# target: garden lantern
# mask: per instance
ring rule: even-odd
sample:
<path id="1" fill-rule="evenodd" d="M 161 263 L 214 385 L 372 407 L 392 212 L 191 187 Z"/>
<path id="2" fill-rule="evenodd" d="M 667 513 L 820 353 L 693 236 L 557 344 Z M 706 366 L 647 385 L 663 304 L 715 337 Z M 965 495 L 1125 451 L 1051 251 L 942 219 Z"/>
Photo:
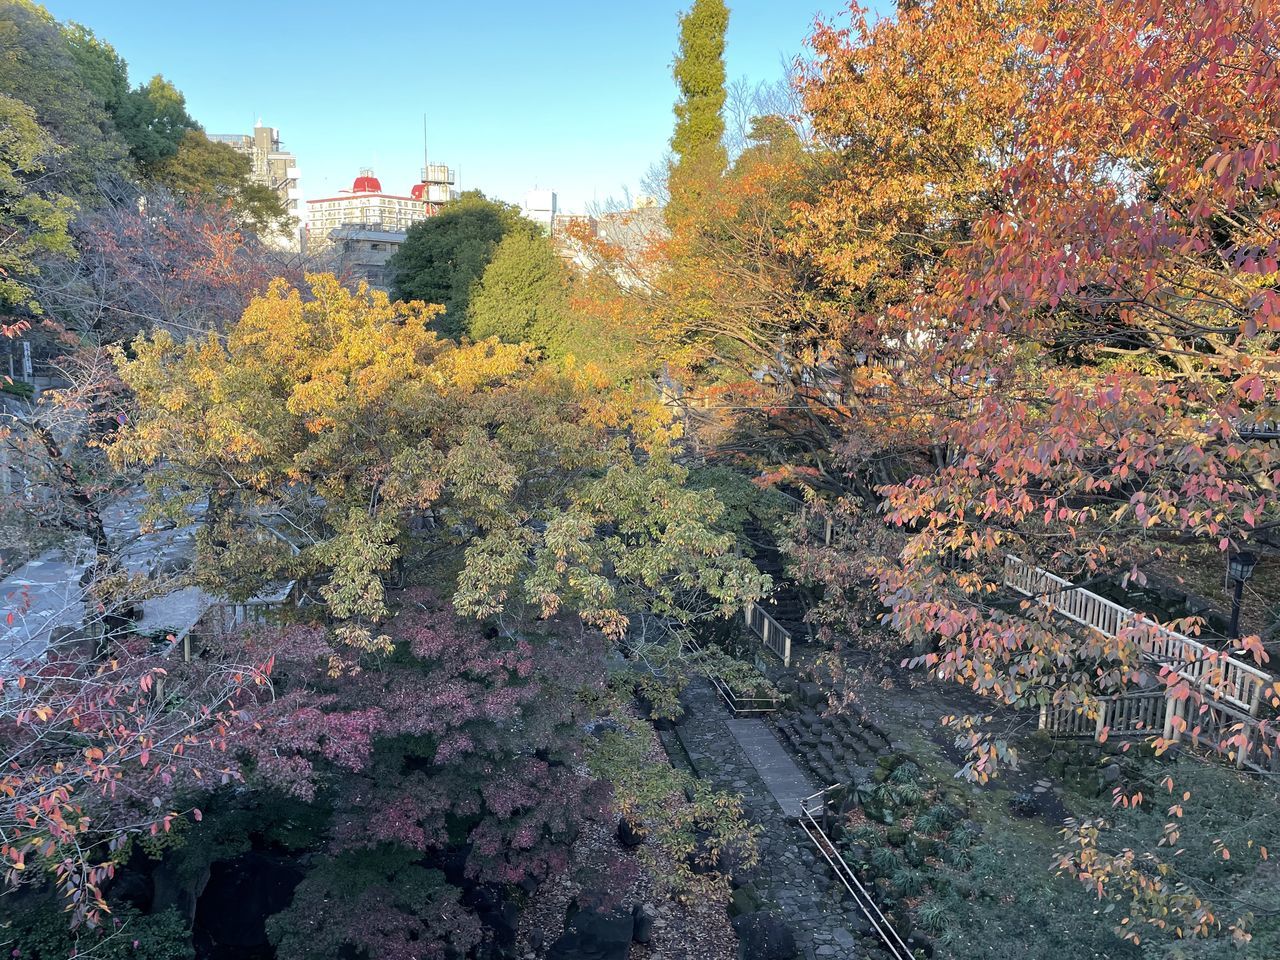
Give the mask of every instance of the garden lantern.
<path id="1" fill-rule="evenodd" d="M 1229 639 L 1239 639 L 1239 619 L 1244 583 L 1251 578 L 1256 564 L 1256 555 L 1249 551 L 1234 551 L 1228 555 L 1228 575 L 1233 587 L 1232 609 L 1229 632 Z"/>

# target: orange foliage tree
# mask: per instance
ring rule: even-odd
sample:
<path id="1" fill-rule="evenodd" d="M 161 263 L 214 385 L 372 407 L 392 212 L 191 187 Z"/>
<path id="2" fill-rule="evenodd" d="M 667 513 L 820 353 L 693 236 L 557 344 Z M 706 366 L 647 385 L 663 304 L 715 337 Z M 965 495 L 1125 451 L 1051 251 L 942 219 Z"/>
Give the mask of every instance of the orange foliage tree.
<path id="1" fill-rule="evenodd" d="M 1060 707 L 1096 719 L 1108 697 L 1150 686 L 1182 704 L 1188 734 L 1225 666 L 1211 654 L 1207 685 L 1190 684 L 1178 664 L 1152 662 L 1150 627 L 1131 625 L 1111 636 L 1069 628 L 1041 604 L 1013 602 L 1000 586 L 1008 553 L 1083 585 L 1133 583 L 1175 561 L 1270 545 L 1280 520 L 1280 451 L 1272 426 L 1280 416 L 1280 381 L 1276 183 L 1280 172 L 1280 98 L 1275 3 L 934 0 L 901 5 L 896 16 L 871 23 L 856 9 L 850 30 L 819 26 L 802 88 L 813 135 L 789 159 L 799 166 L 768 181 L 769 216 L 744 216 L 750 181 L 727 175 L 692 226 L 678 225 L 665 248 L 654 322 L 669 339 L 667 350 L 705 384 L 748 369 L 770 392 L 736 415 L 807 438 L 755 461 L 826 493 L 818 512 L 836 515 L 834 545 L 801 537 L 799 571 L 826 586 L 822 617 L 841 632 L 857 632 L 888 605 L 888 622 L 918 646 L 915 663 L 1008 705 Z M 1104 855 L 1085 824 L 1068 867 L 1132 895 L 1131 937 L 1150 927 L 1183 935 L 1208 933 L 1221 923 L 1200 896 L 1170 896 L 1177 883 L 1138 883 L 1145 871 L 1176 878 L 1171 861 L 1136 867 Z M 1266 716 L 1207 737 L 1228 758 L 1247 746 L 1265 764 L 1277 741 Z M 1259 636 L 1245 636 L 1227 651 L 1254 665 L 1267 662 Z M 1000 757 L 981 742 L 971 772 L 988 776 Z M 723 242 L 762 222 L 749 243 Z M 1203 621 L 1172 625 L 1194 635 Z"/>

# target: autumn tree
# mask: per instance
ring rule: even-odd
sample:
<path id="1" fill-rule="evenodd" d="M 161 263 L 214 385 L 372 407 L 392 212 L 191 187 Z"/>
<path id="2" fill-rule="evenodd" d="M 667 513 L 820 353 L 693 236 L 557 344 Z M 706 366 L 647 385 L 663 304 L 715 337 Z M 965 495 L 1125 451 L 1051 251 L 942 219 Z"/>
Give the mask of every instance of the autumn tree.
<path id="1" fill-rule="evenodd" d="M 225 329 L 238 319 L 250 300 L 278 276 L 301 280 L 303 259 L 271 247 L 243 226 L 236 211 L 183 197 L 159 188 L 143 189 L 124 181 L 103 182 L 102 201 L 79 214 L 70 226 L 77 256 L 43 257 L 40 262 L 42 276 L 35 289 L 54 321 L 91 346 L 125 342 L 140 333 L 165 329 L 179 339 Z"/>
<path id="2" fill-rule="evenodd" d="M 1204 712 L 1203 693 L 1145 654 L 1143 627 L 1111 636 L 1071 628 L 1036 603 L 1013 604 L 999 591 L 1006 554 L 1014 553 L 1082 585 L 1138 583 L 1174 560 L 1218 566 L 1227 551 L 1265 541 L 1276 519 L 1277 464 L 1263 424 L 1274 417 L 1271 202 L 1274 75 L 1268 8 L 1152 3 L 1107 6 L 956 3 L 913 4 L 871 28 L 855 20 L 854 35 L 820 29 L 814 41 L 822 55 L 805 91 L 816 131 L 833 145 L 835 180 L 800 209 L 790 249 L 812 259 L 853 317 L 828 343 L 827 366 L 816 373 L 843 416 L 836 454 L 846 485 L 824 508 L 837 516 L 837 548 L 817 547 L 801 561 L 846 608 L 850 631 L 879 613 L 855 588 L 874 584 L 896 630 L 920 645 L 916 663 L 1010 705 L 1066 707 L 1096 719 L 1104 698 L 1152 686 Z M 1209 934 L 1218 928 L 1213 909 L 1197 896 L 1179 900 L 1176 862 L 1157 857 L 1134 871 L 1131 859 L 1099 857 L 1087 826 L 1072 861 L 1090 881 L 1120 893 L 1131 910 L 1130 936 Z M 1230 757 L 1245 746 L 1238 726 L 1211 744 Z M 1245 660 L 1262 658 L 1258 637 L 1230 644 Z M 1265 719 L 1252 749 L 1275 749 Z M 893 529 L 878 528 L 882 508 Z"/>
<path id="3" fill-rule="evenodd" d="M 605 798 L 601 788 L 577 770 L 579 687 L 594 685 L 592 658 L 571 639 L 505 637 L 460 619 L 445 602 L 420 591 L 406 594 L 402 611 L 387 625 L 388 651 L 359 653 L 315 628 L 298 627 L 279 637 L 265 635 L 249 641 L 273 652 L 291 693 L 250 709 L 258 719 L 253 731 L 232 742 L 231 751 L 247 759 L 259 784 L 306 798 L 325 798 L 333 807 L 326 854 L 302 883 L 289 910 L 271 920 L 270 929 L 284 958 L 332 956 L 344 943 L 380 956 L 445 955 L 450 945 L 464 951 L 482 938 L 484 928 L 460 894 L 479 885 L 538 882 L 566 868 L 569 844 L 581 817 L 593 815 Z M 341 906 L 320 907 L 333 897 Z"/>
<path id="4" fill-rule="evenodd" d="M 457 346 L 429 329 L 439 308 L 389 302 L 383 294 L 344 289 L 331 276 L 314 276 L 307 295 L 280 282 L 252 303 L 227 336 L 180 343 L 164 332 L 133 343 L 133 359 L 121 358 L 122 377 L 137 396 L 138 412 L 113 450 L 118 462 L 154 465 L 148 482 L 169 493 L 165 510 L 179 513 L 196 501 L 207 502 L 206 575 L 241 591 L 277 574 L 322 576 L 321 592 L 334 616 L 377 621 L 387 615 L 383 579 L 413 549 L 465 550 L 467 567 L 458 601 L 469 612 L 492 613 L 517 603 L 550 613 L 571 587 L 593 619 L 610 628 L 624 624 L 627 609 L 613 599 L 609 578 L 621 571 L 571 550 L 582 536 L 612 542 L 600 526 L 622 518 L 608 513 L 590 518 L 601 530 L 586 529 L 583 516 L 557 540 L 550 524 L 595 475 L 613 468 L 641 483 L 680 484 L 660 454 L 666 425 L 651 404 L 636 406 L 592 369 L 538 363 L 533 347 L 488 341 Z M 733 557 L 728 537 L 694 542 L 696 519 L 674 517 L 672 524 L 642 527 L 654 551 L 651 569 L 627 571 L 649 583 L 694 564 L 724 611 L 765 586 L 749 565 Z M 655 455 L 641 463 L 608 429 L 630 426 Z M 567 581 L 563 588 L 531 573 L 541 567 Z M 540 559 L 564 551 L 563 564 Z"/>
<path id="5" fill-rule="evenodd" d="M 84 639 L 104 622 L 89 602 L 80 622 L 81 630 L 53 640 L 43 649 L 14 646 L 11 635 L 5 641 L 14 654 L 7 664 L 0 752 L 6 760 L 0 783 L 0 851 L 8 886 L 54 882 L 75 924 L 98 925 L 107 909 L 102 887 L 117 871 L 121 854 L 133 840 L 169 830 L 175 820 L 200 812 L 187 804 L 203 784 L 218 784 L 239 774 L 225 753 L 227 736 L 237 721 L 237 706 L 251 701 L 250 689 L 268 682 L 269 665 L 237 660 L 185 666 L 168 659 L 146 639 L 132 638 L 111 643 L 106 657 L 86 656 Z M 67 602 L 78 603 L 79 586 L 70 584 Z M 7 632 L 13 626 L 15 609 L 10 608 Z M 56 623 L 66 614 L 53 611 Z"/>

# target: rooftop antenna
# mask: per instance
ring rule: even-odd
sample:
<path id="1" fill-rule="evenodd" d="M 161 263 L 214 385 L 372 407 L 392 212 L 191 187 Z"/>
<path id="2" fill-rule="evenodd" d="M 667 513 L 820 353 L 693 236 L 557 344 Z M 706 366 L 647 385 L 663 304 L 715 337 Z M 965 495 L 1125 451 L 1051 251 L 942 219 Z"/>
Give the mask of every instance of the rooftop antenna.
<path id="1" fill-rule="evenodd" d="M 423 176 L 424 183 L 427 178 L 427 171 L 429 166 L 427 136 L 427 118 L 425 112 L 423 114 L 423 159 L 424 161 Z"/>

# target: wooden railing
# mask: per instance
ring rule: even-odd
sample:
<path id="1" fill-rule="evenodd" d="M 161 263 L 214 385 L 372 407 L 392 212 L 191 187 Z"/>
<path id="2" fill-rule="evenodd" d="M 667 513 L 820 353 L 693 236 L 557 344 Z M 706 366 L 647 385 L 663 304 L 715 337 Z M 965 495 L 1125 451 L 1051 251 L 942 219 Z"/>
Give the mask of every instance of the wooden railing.
<path id="1" fill-rule="evenodd" d="M 1246 662 L 1168 628 L 1145 616 L 1071 583 L 1009 554 L 1005 560 L 1004 584 L 1064 617 L 1113 638 L 1126 635 L 1138 643 L 1147 659 L 1170 670 L 1211 697 L 1256 716 L 1267 690 L 1273 686 L 1276 678 Z"/>
<path id="2" fill-rule="evenodd" d="M 1280 439 L 1280 419 L 1271 421 L 1265 421 L 1248 424 L 1239 424 L 1237 428 L 1239 433 L 1243 437 L 1255 439 Z"/>
<path id="3" fill-rule="evenodd" d="M 1101 738 L 1104 734 L 1110 737 L 1154 736 L 1162 733 L 1166 726 L 1169 698 L 1164 690 L 1134 692 L 1118 696 L 1102 698 L 1095 704 L 1096 716 L 1090 717 L 1083 708 L 1071 706 L 1046 706 L 1041 708 L 1040 728 L 1058 736 L 1075 736 Z"/>
<path id="4" fill-rule="evenodd" d="M 763 645 L 781 659 L 784 667 L 790 666 L 792 635 L 758 604 L 748 602 L 742 611 L 747 625 L 760 639 Z"/>
<path id="5" fill-rule="evenodd" d="M 1264 749 L 1264 732 L 1270 725 L 1258 718 L 1265 696 L 1275 688 L 1275 677 L 1238 658 L 1219 651 L 1009 554 L 1005 559 L 1004 584 L 1063 617 L 1113 638 L 1124 635 L 1139 644 L 1144 658 L 1182 679 L 1199 695 L 1187 698 L 1174 683 L 1155 690 L 1136 690 L 1100 699 L 1090 706 L 1052 705 L 1041 708 L 1039 727 L 1057 736 L 1159 736 L 1170 742 L 1183 738 L 1230 756 L 1238 766 L 1270 773 L 1276 768 L 1280 751 Z"/>

